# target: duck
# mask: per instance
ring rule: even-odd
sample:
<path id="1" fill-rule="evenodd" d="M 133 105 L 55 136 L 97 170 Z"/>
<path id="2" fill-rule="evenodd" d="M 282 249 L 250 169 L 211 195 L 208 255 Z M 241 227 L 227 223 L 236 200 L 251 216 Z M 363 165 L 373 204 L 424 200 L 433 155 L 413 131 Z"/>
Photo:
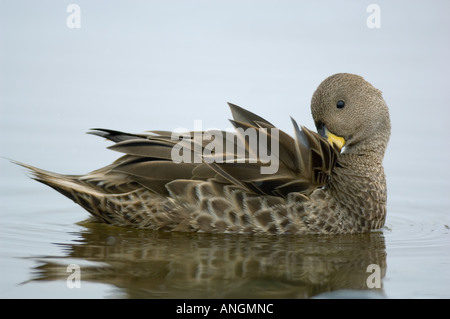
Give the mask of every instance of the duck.
<path id="1" fill-rule="evenodd" d="M 359 75 L 347 73 L 337 73 L 323 80 L 312 95 L 311 112 L 317 132 L 300 125 L 291 117 L 294 129 L 293 137 L 254 113 L 228 102 L 233 118 L 231 122 L 236 131 L 188 131 L 181 134 L 168 131 L 150 131 L 138 134 L 98 128 L 87 132 L 114 142 L 108 148 L 123 154 L 113 163 L 84 175 L 66 175 L 51 172 L 19 162 L 13 162 L 28 169 L 31 178 L 48 186 L 69 198 L 89 212 L 92 220 L 116 226 L 165 231 L 277 235 L 340 234 L 366 233 L 382 228 L 385 224 L 387 197 L 386 178 L 382 163 L 390 136 L 391 127 L 388 107 L 380 91 Z"/>

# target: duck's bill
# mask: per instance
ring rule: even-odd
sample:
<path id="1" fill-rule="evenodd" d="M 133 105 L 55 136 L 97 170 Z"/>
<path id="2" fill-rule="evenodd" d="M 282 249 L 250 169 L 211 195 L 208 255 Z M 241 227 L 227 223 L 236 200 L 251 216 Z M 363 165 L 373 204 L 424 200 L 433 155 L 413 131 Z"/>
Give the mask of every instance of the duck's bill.
<path id="1" fill-rule="evenodd" d="M 346 142 L 344 138 L 337 136 L 332 133 L 325 127 L 324 128 L 322 136 L 326 138 L 330 144 L 335 145 L 339 150 L 340 151 L 345 144 Z"/>

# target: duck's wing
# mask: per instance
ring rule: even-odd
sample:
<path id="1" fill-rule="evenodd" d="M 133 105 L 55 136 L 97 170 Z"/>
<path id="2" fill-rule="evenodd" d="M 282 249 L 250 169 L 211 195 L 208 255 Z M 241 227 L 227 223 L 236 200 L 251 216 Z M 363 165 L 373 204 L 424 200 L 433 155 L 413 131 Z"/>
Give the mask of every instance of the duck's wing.
<path id="1" fill-rule="evenodd" d="M 234 120 L 230 121 L 236 127 L 236 132 L 221 131 L 201 132 L 191 132 L 175 135 L 167 131 L 153 131 L 149 134 L 132 134 L 98 128 L 92 133 L 117 142 L 108 148 L 126 154 L 108 167 L 84 176 L 85 181 L 98 181 L 103 175 L 109 182 L 123 180 L 123 177 L 162 195 L 167 195 L 167 183 L 178 180 L 214 180 L 219 183 L 234 185 L 252 193 L 286 197 L 289 192 L 299 192 L 306 194 L 325 184 L 335 164 L 339 151 L 318 134 L 303 127 L 299 128 L 296 122 L 292 120 L 295 132 L 294 138 L 279 129 L 263 118 L 236 105 L 229 103 Z M 174 148 L 178 148 L 175 155 L 188 155 L 185 162 L 177 163 L 173 161 Z M 207 133 L 209 138 L 197 139 L 196 134 L 205 137 Z M 226 147 L 233 144 L 233 151 Z"/>
<path id="2" fill-rule="evenodd" d="M 256 154 L 257 163 L 235 163 L 239 160 L 211 163 L 210 167 L 224 177 L 230 176 L 255 193 L 285 197 L 288 193 L 297 192 L 308 194 L 317 188 L 322 186 L 327 182 L 339 154 L 339 150 L 318 134 L 303 127 L 299 128 L 296 122 L 292 119 L 295 132 L 294 138 L 277 128 L 266 120 L 255 114 L 236 105 L 229 103 L 234 119 L 232 123 L 236 129 L 236 135 L 243 140 L 248 136 L 247 132 L 252 129 L 257 132 L 258 143 L 245 143 L 246 155 L 251 157 Z M 266 172 L 270 171 L 267 166 L 278 165 L 276 171 L 263 174 L 262 168 L 266 168 Z M 266 142 L 267 150 L 259 148 L 261 139 Z M 267 163 L 269 158 L 272 163 Z"/>
<path id="3" fill-rule="evenodd" d="M 115 143 L 108 148 L 125 154 L 111 164 L 85 175 L 65 175 L 53 173 L 24 164 L 18 163 L 31 171 L 33 178 L 52 187 L 75 201 L 79 202 L 80 194 L 90 194 L 89 197 L 96 198 L 103 196 L 126 194 L 141 189 L 146 189 L 160 196 L 177 196 L 200 181 L 209 181 L 220 188 L 226 186 L 236 187 L 249 194 L 285 197 L 290 193 L 297 192 L 307 195 L 315 189 L 324 185 L 329 177 L 340 152 L 318 134 L 303 127 L 299 128 L 296 122 L 292 120 L 295 132 L 294 138 L 276 128 L 268 121 L 238 106 L 230 104 L 234 120 L 230 121 L 236 128 L 235 132 L 222 131 L 208 132 L 188 132 L 176 135 L 166 131 L 154 131 L 147 134 L 134 134 L 104 129 L 95 129 L 89 133 L 109 139 Z M 181 158 L 189 159 L 178 163 L 173 160 L 174 154 L 186 156 Z M 208 134 L 211 139 L 197 139 L 198 133 L 201 138 Z M 225 145 L 233 145 L 232 151 Z"/>

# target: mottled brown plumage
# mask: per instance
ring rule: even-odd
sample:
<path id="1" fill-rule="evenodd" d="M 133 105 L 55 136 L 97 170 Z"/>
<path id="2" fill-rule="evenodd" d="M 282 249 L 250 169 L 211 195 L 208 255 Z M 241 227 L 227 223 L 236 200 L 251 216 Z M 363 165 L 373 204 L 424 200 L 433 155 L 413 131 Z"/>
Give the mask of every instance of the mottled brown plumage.
<path id="1" fill-rule="evenodd" d="M 224 145 L 238 138 L 245 139 L 244 130 L 253 128 L 258 134 L 258 141 L 264 138 L 277 143 L 278 149 L 269 144 L 269 153 L 278 151 L 279 166 L 275 174 L 263 174 L 260 168 L 269 166 L 259 154 L 257 147 L 248 141 L 233 151 L 213 149 L 208 145 L 213 140 L 196 140 L 196 132 L 188 132 L 185 136 L 173 139 L 170 132 L 157 131 L 146 134 L 132 134 L 96 128 L 92 133 L 116 142 L 109 148 L 126 154 L 110 165 L 83 176 L 60 175 L 19 163 L 31 171 L 35 179 L 54 188 L 89 211 L 97 220 L 114 225 L 173 231 L 224 233 L 297 234 L 316 233 L 350 233 L 365 232 L 384 226 L 386 211 L 386 185 L 382 162 L 390 134 L 390 123 L 388 109 L 380 92 L 360 76 L 342 73 L 331 76 L 320 84 L 312 98 L 311 111 L 320 135 L 303 127 L 299 128 L 294 120 L 294 138 L 276 128 L 266 120 L 235 105 L 230 104 L 237 132 L 233 135 L 217 131 Z M 174 145 L 183 146 L 183 153 L 192 160 L 188 163 L 176 163 L 171 160 Z"/>

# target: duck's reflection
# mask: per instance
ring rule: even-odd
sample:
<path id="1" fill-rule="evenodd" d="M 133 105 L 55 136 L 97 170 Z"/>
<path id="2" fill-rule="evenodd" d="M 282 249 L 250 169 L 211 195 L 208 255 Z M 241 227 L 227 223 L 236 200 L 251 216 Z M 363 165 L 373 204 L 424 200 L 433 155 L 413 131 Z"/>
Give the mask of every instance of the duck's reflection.
<path id="1" fill-rule="evenodd" d="M 42 265 L 36 266 L 34 280 L 66 280 L 69 275 L 66 270 L 68 264 L 79 263 L 81 272 L 81 282 L 86 281 L 110 284 L 119 288 L 113 297 L 148 298 L 307 298 L 318 294 L 342 289 L 365 290 L 377 290 L 382 296 L 382 289 L 370 289 L 367 284 L 368 276 L 377 281 L 377 274 L 366 271 L 370 264 L 379 265 L 381 281 L 386 271 L 386 254 L 384 237 L 381 232 L 361 235 L 332 236 L 278 237 L 265 237 L 234 235 L 220 235 L 173 233 L 119 228 L 97 223 L 86 223 L 78 241 L 72 244 L 63 244 L 67 256 L 60 258 L 38 258 Z"/>

